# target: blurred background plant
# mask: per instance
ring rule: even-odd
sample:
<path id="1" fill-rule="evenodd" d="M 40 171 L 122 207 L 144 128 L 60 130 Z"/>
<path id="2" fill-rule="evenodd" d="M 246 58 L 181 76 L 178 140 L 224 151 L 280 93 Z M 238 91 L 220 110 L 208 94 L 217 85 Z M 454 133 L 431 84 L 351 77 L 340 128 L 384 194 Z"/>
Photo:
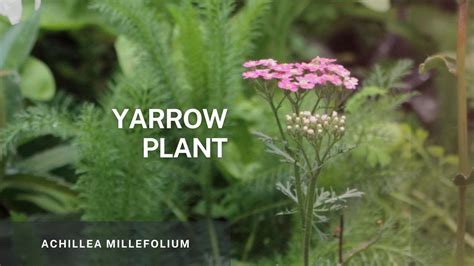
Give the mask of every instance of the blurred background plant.
<path id="1" fill-rule="evenodd" d="M 263 146 L 251 135 L 252 131 L 269 131 L 271 115 L 259 102 L 249 85 L 240 81 L 241 65 L 246 59 L 272 57 L 284 61 L 306 61 L 318 55 L 337 58 L 363 81 L 358 93 L 347 102 L 349 127 L 356 128 L 346 136 L 359 146 L 353 151 L 333 162 L 321 176 L 321 185 L 340 192 L 347 185 L 363 190 L 367 195 L 345 213 L 344 250 L 348 265 L 399 265 L 415 264 L 450 265 L 455 241 L 456 189 L 449 179 L 456 173 L 456 124 L 453 79 L 451 75 L 428 66 L 425 73 L 419 75 L 417 66 L 429 56 L 443 50 L 448 55 L 455 51 L 456 3 L 450 0 L 285 1 L 281 0 L 123 1 L 44 0 L 39 14 L 26 0 L 23 23 L 12 27 L 5 18 L 0 24 L 0 88 L 2 168 L 0 172 L 0 214 L 3 219 L 55 219 L 114 220 L 226 220 L 232 225 L 232 256 L 236 265 L 300 264 L 301 234 L 293 217 L 275 215 L 290 206 L 290 201 L 281 198 L 273 184 L 289 178 L 284 169 L 273 166 L 274 158 L 263 155 Z M 136 131 L 116 130 L 109 108 L 168 107 L 230 108 L 225 134 L 232 141 L 226 145 L 224 160 L 206 161 L 177 160 L 166 162 L 156 159 L 144 160 L 139 153 L 143 136 L 185 137 L 211 135 L 217 132 Z M 326 241 L 325 249 L 316 250 L 318 265 L 334 265 L 337 260 L 339 218 L 332 216 L 315 241 Z M 470 208 L 467 229 L 468 266 L 474 262 L 472 251 L 474 247 L 474 212 Z M 470 113 L 474 109 L 470 85 Z M 437 64 L 451 63 L 444 56 Z M 474 58 L 471 48 L 469 58 Z"/>

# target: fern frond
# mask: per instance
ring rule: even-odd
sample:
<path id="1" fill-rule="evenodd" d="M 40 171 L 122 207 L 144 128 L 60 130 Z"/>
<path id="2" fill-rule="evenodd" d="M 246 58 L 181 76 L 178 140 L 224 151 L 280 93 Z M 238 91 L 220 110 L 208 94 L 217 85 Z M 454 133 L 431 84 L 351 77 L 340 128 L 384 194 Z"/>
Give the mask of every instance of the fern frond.
<path id="1" fill-rule="evenodd" d="M 169 26 L 157 16 L 158 12 L 151 7 L 146 5 L 146 1 L 139 0 L 135 1 L 119 0 L 101 0 L 94 3 L 93 7 L 103 14 L 120 33 L 123 34 L 142 49 L 139 55 L 143 57 L 143 61 L 149 65 L 140 69 L 142 71 L 148 68 L 153 69 L 153 74 L 159 81 L 160 88 L 164 91 L 167 90 L 175 96 L 169 101 L 175 101 L 179 99 L 178 94 L 175 94 L 179 88 L 176 83 L 171 61 L 169 43 Z"/>
<path id="2" fill-rule="evenodd" d="M 207 62 L 209 71 L 207 72 L 209 96 L 210 94 L 208 107 L 213 107 L 224 106 L 228 92 L 234 89 L 229 83 L 235 73 L 231 68 L 231 56 L 228 54 L 231 50 L 229 27 L 229 19 L 231 14 L 234 9 L 234 4 L 232 0 L 207 0 L 201 5 L 204 18 L 205 40 L 205 47 L 207 51 Z"/>
<path id="3" fill-rule="evenodd" d="M 172 17 L 176 24 L 177 30 L 176 45 L 180 53 L 179 63 L 183 68 L 185 74 L 182 78 L 188 82 L 190 87 L 189 93 L 185 102 L 189 106 L 200 108 L 206 107 L 210 95 L 207 88 L 208 80 L 207 72 L 209 71 L 207 62 L 206 49 L 204 43 L 204 33 L 202 29 L 202 25 L 198 12 L 189 1 L 185 1 L 181 6 L 173 6 L 169 9 Z"/>
<path id="4" fill-rule="evenodd" d="M 230 46 L 226 49 L 229 49 L 227 53 L 228 59 L 228 73 L 236 73 L 241 72 L 242 64 L 254 50 L 253 41 L 259 36 L 262 22 L 264 16 L 269 9 L 271 0 L 252 0 L 246 2 L 246 4 L 231 20 L 229 24 L 230 37 Z M 226 77 L 225 88 L 234 88 L 240 85 L 241 80 L 239 75 L 234 74 Z M 232 101 L 239 96 L 234 90 L 230 90 L 226 96 L 228 101 Z"/>
<path id="5" fill-rule="evenodd" d="M 80 194 L 80 207 L 84 212 L 83 219 L 97 221 L 126 220 L 161 220 L 182 205 L 186 198 L 175 192 L 179 187 L 182 179 L 172 166 L 177 161 L 154 159 L 143 159 L 142 152 L 143 139 L 144 133 L 140 131 L 134 132 L 116 128 L 114 116 L 105 115 L 103 111 L 92 108 L 84 108 L 77 125 L 82 133 L 74 139 L 74 144 L 78 149 L 81 160 L 76 167 L 80 177 L 76 187 Z"/>
<path id="6" fill-rule="evenodd" d="M 167 90 L 162 90 L 157 88 L 158 82 L 153 76 L 150 70 L 144 70 L 134 74 L 133 76 L 129 77 L 120 76 L 109 86 L 111 94 L 108 100 L 103 103 L 104 109 L 109 110 L 112 108 L 140 108 L 144 110 L 148 108 L 155 108 L 158 106 L 165 108 L 170 106 L 174 107 L 171 103 L 173 102 L 171 93 Z"/>
<path id="7" fill-rule="evenodd" d="M 53 135 L 65 139 L 75 136 L 78 133 L 76 129 L 72 118 L 66 110 L 65 107 L 61 108 L 54 108 L 44 105 L 33 106 L 16 115 L 15 121 L 7 125 L 7 127 L 0 131 L 0 151 L 2 156 L 5 156 L 8 151 L 14 151 L 16 145 L 36 137 L 47 135 Z"/>
<path id="8" fill-rule="evenodd" d="M 258 30 L 262 25 L 262 20 L 265 14 L 269 10 L 272 0 L 251 0 L 246 2 L 246 4 L 232 19 L 231 24 L 231 28 L 233 39 L 233 47 L 237 48 L 241 51 L 236 51 L 236 55 L 243 56 L 250 54 L 254 47 L 252 41 L 253 40 L 260 35 L 261 32 Z"/>
<path id="9" fill-rule="evenodd" d="M 386 89 L 399 89 L 405 86 L 401 80 L 408 75 L 413 68 L 413 61 L 408 59 L 398 61 L 393 65 L 389 67 L 383 67 L 379 65 L 376 65 L 373 70 L 371 75 L 365 80 L 364 85 L 367 86 L 373 86 Z"/>

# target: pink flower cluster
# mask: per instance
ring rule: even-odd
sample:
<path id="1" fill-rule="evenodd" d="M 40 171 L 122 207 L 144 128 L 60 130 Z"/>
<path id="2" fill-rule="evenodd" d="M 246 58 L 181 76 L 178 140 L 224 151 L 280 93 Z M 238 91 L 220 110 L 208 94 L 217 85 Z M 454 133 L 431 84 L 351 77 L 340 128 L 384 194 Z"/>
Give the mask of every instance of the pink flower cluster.
<path id="1" fill-rule="evenodd" d="M 350 90 L 355 90 L 358 84 L 358 79 L 350 76 L 350 71 L 341 65 L 335 63 L 335 59 L 317 57 L 308 63 L 285 63 L 279 64 L 276 60 L 270 59 L 265 59 L 245 62 L 243 66 L 249 70 L 243 73 L 243 79 L 253 79 L 276 80 L 279 88 L 295 92 L 299 90 L 311 90 L 318 86 L 332 85 L 344 88 Z"/>

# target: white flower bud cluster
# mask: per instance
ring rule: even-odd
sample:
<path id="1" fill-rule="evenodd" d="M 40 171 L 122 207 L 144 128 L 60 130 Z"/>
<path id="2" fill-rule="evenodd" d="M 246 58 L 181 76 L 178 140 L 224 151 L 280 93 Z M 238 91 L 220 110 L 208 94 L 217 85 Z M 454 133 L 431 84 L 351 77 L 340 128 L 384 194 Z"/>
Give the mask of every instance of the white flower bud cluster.
<path id="1" fill-rule="evenodd" d="M 321 138 L 325 135 L 331 135 L 337 138 L 342 137 L 345 131 L 345 115 L 339 115 L 335 110 L 331 115 L 325 114 L 312 114 L 308 111 L 304 111 L 299 114 L 286 115 L 286 120 L 287 130 L 291 135 L 298 136 L 302 136 L 310 140 L 315 140 Z"/>

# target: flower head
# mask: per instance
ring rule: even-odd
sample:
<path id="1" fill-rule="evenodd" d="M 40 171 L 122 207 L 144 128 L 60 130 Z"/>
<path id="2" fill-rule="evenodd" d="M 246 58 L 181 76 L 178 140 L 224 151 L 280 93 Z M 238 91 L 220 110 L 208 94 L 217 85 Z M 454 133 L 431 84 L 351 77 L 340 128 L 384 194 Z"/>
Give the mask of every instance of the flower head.
<path id="1" fill-rule="evenodd" d="M 305 138 L 310 142 L 317 141 L 326 136 L 332 136 L 338 139 L 344 135 L 345 131 L 345 116 L 341 115 L 334 111 L 329 114 L 313 114 L 309 111 L 305 111 L 298 114 L 287 115 L 286 118 L 287 130 L 291 136 L 301 136 Z"/>
<path id="2" fill-rule="evenodd" d="M 313 79 L 308 78 L 305 76 L 299 76 L 295 78 L 298 80 L 297 85 L 300 87 L 298 88 L 309 90 L 314 88 L 315 84 L 315 81 L 314 83 Z"/>
<path id="3" fill-rule="evenodd" d="M 254 60 L 245 62 L 243 66 L 249 70 L 242 75 L 246 79 L 262 79 L 267 81 L 274 80 L 277 82 L 277 86 L 281 89 L 296 92 L 300 90 L 310 90 L 318 88 L 320 86 L 330 86 L 341 87 L 350 90 L 356 89 L 359 81 L 355 78 L 350 76 L 350 71 L 343 66 L 335 63 L 336 59 L 317 57 L 310 62 L 294 63 L 279 63 L 275 60 L 271 59 Z"/>
<path id="4" fill-rule="evenodd" d="M 255 79 L 259 77 L 258 73 L 257 73 L 254 71 L 246 71 L 248 72 L 244 72 L 242 75 L 244 79 Z"/>
<path id="5" fill-rule="evenodd" d="M 290 79 L 283 79 L 278 82 L 278 86 L 280 89 L 287 90 L 295 92 L 298 90 L 298 86 Z"/>

